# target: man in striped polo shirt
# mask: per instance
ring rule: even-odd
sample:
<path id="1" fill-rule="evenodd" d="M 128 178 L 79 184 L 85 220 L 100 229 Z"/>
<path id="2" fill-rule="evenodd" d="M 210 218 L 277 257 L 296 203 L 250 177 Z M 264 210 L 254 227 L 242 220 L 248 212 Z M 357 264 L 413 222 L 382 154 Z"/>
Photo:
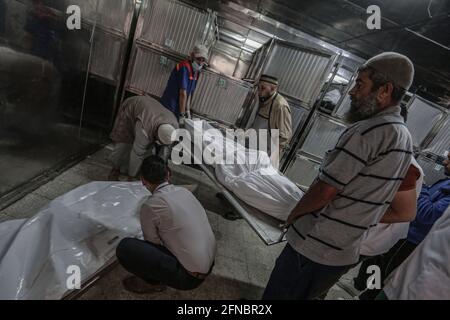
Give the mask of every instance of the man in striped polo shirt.
<path id="1" fill-rule="evenodd" d="M 313 299 L 330 289 L 339 278 L 358 262 L 360 244 L 366 231 L 371 227 L 377 224 L 388 210 L 391 202 L 407 172 L 412 157 L 412 142 L 410 134 L 403 121 L 399 104 L 404 94 L 412 84 L 414 73 L 413 63 L 406 57 L 395 52 L 386 52 L 369 59 L 359 70 L 355 86 L 350 90 L 351 106 L 347 119 L 354 124 L 342 134 L 335 148 L 327 152 L 318 177 L 291 213 L 287 221 L 289 228 L 287 236 L 289 242 L 277 260 L 262 299 Z"/>

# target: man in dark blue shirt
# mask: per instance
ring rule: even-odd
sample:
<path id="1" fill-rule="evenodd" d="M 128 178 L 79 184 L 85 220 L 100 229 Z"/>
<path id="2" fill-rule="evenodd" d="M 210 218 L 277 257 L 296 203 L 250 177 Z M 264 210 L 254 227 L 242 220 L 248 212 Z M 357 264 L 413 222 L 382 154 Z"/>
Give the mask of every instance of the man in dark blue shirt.
<path id="1" fill-rule="evenodd" d="M 411 222 L 406 240 L 396 255 L 402 261 L 394 261 L 398 259 L 393 259 L 390 266 L 387 271 L 388 273 L 401 263 L 422 241 L 426 237 L 433 225 L 443 214 L 450 204 L 450 152 L 443 164 L 445 167 L 445 173 L 448 177 L 440 180 L 431 186 L 423 185 L 417 204 L 417 214 L 415 220 Z"/>
<path id="2" fill-rule="evenodd" d="M 415 220 L 411 222 L 408 234 L 407 240 L 412 243 L 418 245 L 426 237 L 433 225 L 443 214 L 450 204 L 450 178 L 442 179 L 431 186 L 423 186 L 417 205 L 417 215 Z M 445 168 L 446 175 L 450 176 L 450 153 L 449 153 Z"/>
<path id="3" fill-rule="evenodd" d="M 208 58 L 208 49 L 202 45 L 196 45 L 192 51 L 190 60 L 186 60 L 178 63 L 172 72 L 169 79 L 165 90 L 161 98 L 161 103 L 168 109 L 174 113 L 177 118 L 182 123 L 186 117 L 190 119 L 190 103 L 192 95 L 195 91 L 200 72 L 205 65 Z"/>

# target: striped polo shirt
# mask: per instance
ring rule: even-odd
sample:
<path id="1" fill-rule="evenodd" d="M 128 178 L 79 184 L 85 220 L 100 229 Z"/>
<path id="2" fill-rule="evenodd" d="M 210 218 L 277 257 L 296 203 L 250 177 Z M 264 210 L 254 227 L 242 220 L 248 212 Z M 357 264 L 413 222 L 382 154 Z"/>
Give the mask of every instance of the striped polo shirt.
<path id="1" fill-rule="evenodd" d="M 319 211 L 299 218 L 289 230 L 287 236 L 289 244 L 297 251 L 314 262 L 331 266 L 344 266 L 358 263 L 360 244 L 366 231 L 377 224 L 386 211 L 406 174 L 411 161 L 412 151 L 412 140 L 409 132 L 400 114 L 400 107 L 394 106 L 381 111 L 373 117 L 356 123 L 347 129 L 340 137 L 334 149 L 327 152 L 321 167 L 318 179 L 338 189 L 338 194 L 328 205 Z"/>

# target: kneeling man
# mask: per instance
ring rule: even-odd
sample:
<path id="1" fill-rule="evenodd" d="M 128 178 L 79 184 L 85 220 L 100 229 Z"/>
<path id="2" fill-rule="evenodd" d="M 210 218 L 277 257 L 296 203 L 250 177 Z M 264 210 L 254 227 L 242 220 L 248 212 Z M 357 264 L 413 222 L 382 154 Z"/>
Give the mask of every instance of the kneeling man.
<path id="1" fill-rule="evenodd" d="M 191 192 L 184 188 L 170 184 L 170 172 L 165 161 L 157 156 L 150 156 L 143 161 L 141 180 L 145 187 L 152 193 L 142 206 L 140 212 L 140 217 L 144 240 L 126 238 L 119 243 L 116 253 L 119 261 L 125 269 L 135 275 L 124 280 L 124 285 L 127 290 L 137 293 L 149 293 L 162 290 L 167 286 L 181 290 L 191 290 L 199 286 L 212 271 L 216 247 L 215 238 L 204 208 Z"/>

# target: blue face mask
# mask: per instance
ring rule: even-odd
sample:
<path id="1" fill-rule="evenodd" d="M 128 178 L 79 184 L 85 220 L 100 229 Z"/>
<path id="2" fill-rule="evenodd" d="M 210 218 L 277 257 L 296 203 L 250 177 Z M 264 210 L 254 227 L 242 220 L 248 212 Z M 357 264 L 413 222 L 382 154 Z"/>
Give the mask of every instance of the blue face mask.
<path id="1" fill-rule="evenodd" d="M 199 64 L 195 61 L 193 61 L 192 64 L 192 66 L 195 72 L 200 72 L 202 70 L 203 66 L 204 65 Z"/>

